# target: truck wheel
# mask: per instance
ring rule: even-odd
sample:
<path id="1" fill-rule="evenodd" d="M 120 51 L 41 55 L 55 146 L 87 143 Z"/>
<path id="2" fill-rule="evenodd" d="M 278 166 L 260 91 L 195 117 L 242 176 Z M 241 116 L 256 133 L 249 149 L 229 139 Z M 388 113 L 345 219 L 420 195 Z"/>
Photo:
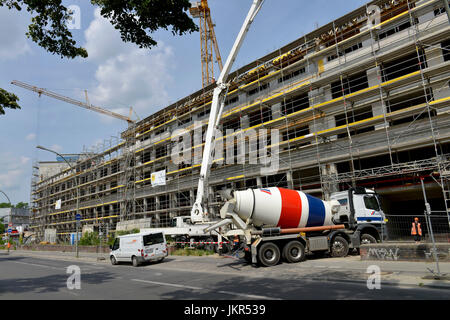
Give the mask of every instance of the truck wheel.
<path id="1" fill-rule="evenodd" d="M 377 241 L 372 235 L 368 234 L 363 234 L 361 237 L 361 244 L 366 244 L 377 243 Z"/>
<path id="2" fill-rule="evenodd" d="M 344 257 L 348 255 L 349 247 L 347 240 L 340 236 L 336 236 L 333 240 L 331 244 L 331 256 L 334 257 Z"/>
<path id="3" fill-rule="evenodd" d="M 287 262 L 292 263 L 297 263 L 305 260 L 305 248 L 303 244 L 301 242 L 297 241 L 292 241 L 285 245 L 283 249 L 283 257 Z"/>
<path id="4" fill-rule="evenodd" d="M 260 248 L 258 253 L 259 257 L 259 260 L 262 265 L 266 267 L 274 266 L 279 263 L 280 259 L 280 251 L 277 245 L 271 242 L 269 242 L 262 244 Z"/>
<path id="5" fill-rule="evenodd" d="M 117 265 L 118 264 L 117 261 L 114 256 L 111 256 L 110 259 L 112 265 Z"/>
<path id="6" fill-rule="evenodd" d="M 136 256 L 133 256 L 132 259 L 132 264 L 134 267 L 138 267 L 139 266 L 139 262 Z"/>

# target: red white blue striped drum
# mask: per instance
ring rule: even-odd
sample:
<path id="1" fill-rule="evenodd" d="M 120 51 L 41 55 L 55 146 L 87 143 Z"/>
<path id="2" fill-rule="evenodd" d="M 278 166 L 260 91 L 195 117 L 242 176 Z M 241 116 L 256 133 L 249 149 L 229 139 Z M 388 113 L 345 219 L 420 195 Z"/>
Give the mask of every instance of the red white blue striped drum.
<path id="1" fill-rule="evenodd" d="M 336 210 L 334 204 L 311 196 L 300 191 L 291 190 L 279 188 L 268 188 L 266 189 L 249 189 L 245 191 L 235 191 L 234 195 L 236 202 L 236 207 L 235 212 L 245 221 L 250 218 L 255 226 L 262 227 L 298 228 L 335 225 L 332 221 L 332 208 Z"/>

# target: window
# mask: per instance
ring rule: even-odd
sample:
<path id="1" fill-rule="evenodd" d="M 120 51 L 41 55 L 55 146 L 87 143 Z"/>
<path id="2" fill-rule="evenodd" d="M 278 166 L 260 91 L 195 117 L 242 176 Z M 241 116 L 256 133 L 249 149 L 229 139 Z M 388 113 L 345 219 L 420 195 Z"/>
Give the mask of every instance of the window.
<path id="1" fill-rule="evenodd" d="M 367 119 L 373 117 L 372 107 L 368 107 L 355 110 L 348 110 L 347 112 L 348 124 Z M 375 128 L 372 126 L 368 126 L 370 127 L 354 129 L 350 128 L 350 134 L 351 136 L 371 131 L 374 131 Z M 335 117 L 337 127 L 342 126 L 347 124 L 346 117 L 345 113 Z M 347 132 L 338 135 L 338 138 L 343 138 L 348 136 Z"/>
<path id="2" fill-rule="evenodd" d="M 359 44 L 356 44 L 350 47 L 345 49 L 344 52 L 344 54 L 348 54 L 357 50 L 361 48 L 362 48 L 362 43 L 357 43 Z"/>
<path id="3" fill-rule="evenodd" d="M 167 146 L 164 146 L 156 148 L 156 159 L 157 159 L 167 156 Z"/>
<path id="4" fill-rule="evenodd" d="M 197 117 L 201 118 L 207 115 L 209 115 L 211 110 L 209 109 L 205 109 L 197 115 L 199 116 Z"/>
<path id="5" fill-rule="evenodd" d="M 335 99 L 351 93 L 353 93 L 363 89 L 369 87 L 367 73 L 363 72 L 343 79 L 341 84 L 341 80 L 331 83 L 332 98 Z"/>
<path id="6" fill-rule="evenodd" d="M 231 98 L 225 101 L 225 106 L 227 106 L 231 104 L 235 103 L 239 101 L 239 96 L 237 96 L 232 98 Z"/>
<path id="7" fill-rule="evenodd" d="M 444 7 L 439 8 L 434 10 L 434 15 L 437 16 L 442 14 L 446 12 Z"/>
<path id="8" fill-rule="evenodd" d="M 409 28 L 410 26 L 411 28 L 411 23 L 412 22 L 408 21 L 390 29 L 379 34 L 379 40 L 385 39 L 386 38 L 394 34 Z"/>
<path id="9" fill-rule="evenodd" d="M 151 234 L 143 236 L 144 247 L 145 246 L 155 245 L 157 244 L 164 243 L 164 237 L 162 233 L 154 233 L 156 234 Z"/>
<path id="10" fill-rule="evenodd" d="M 247 94 L 249 96 L 255 95 L 256 94 L 260 92 L 269 88 L 271 84 L 267 83 L 262 85 L 261 86 L 249 91 Z"/>
<path id="11" fill-rule="evenodd" d="M 181 120 L 178 121 L 178 125 L 181 126 L 188 123 L 192 122 L 192 117 L 188 117 L 188 118 Z"/>
<path id="12" fill-rule="evenodd" d="M 278 79 L 278 83 L 281 83 L 298 76 L 306 72 L 306 70 L 305 68 L 301 68 L 301 69 L 295 71 Z"/>
<path id="13" fill-rule="evenodd" d="M 292 98 L 288 100 L 283 101 L 282 106 L 281 106 L 283 114 L 286 115 L 308 108 L 310 106 L 308 93 L 300 95 L 299 95 Z"/>
<path id="14" fill-rule="evenodd" d="M 419 50 L 419 58 L 417 55 L 417 51 L 404 56 L 397 59 L 383 64 L 382 68 L 383 80 L 384 82 L 395 79 L 404 75 L 406 75 L 420 70 L 420 68 L 426 68 L 427 66 L 425 54 L 423 50 Z"/>
<path id="15" fill-rule="evenodd" d="M 450 39 L 447 40 L 441 43 L 441 45 L 443 53 L 444 61 L 449 61 L 450 59 Z"/>
<path id="16" fill-rule="evenodd" d="M 249 115 L 249 126 L 252 127 L 260 124 L 265 123 L 272 120 L 272 114 L 270 109 L 261 110 L 263 109 L 259 110 L 250 114 Z"/>
<path id="17" fill-rule="evenodd" d="M 119 249 L 120 245 L 120 239 L 118 238 L 116 238 L 112 247 L 112 250 L 116 250 Z"/>
<path id="18" fill-rule="evenodd" d="M 378 202 L 375 196 L 364 196 L 364 201 L 366 209 L 372 210 L 379 211 L 380 209 Z"/>

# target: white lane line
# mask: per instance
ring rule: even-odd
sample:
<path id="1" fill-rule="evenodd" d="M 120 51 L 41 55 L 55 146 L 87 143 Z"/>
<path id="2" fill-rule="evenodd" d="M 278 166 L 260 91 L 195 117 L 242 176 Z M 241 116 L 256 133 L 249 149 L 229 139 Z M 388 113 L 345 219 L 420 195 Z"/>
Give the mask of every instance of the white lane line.
<path id="1" fill-rule="evenodd" d="M 185 288 L 195 290 L 205 290 L 202 288 L 176 284 L 159 282 L 145 280 L 135 279 L 131 279 L 131 281 L 153 284 L 164 286 L 176 287 L 181 288 Z M 255 295 L 225 291 L 216 291 L 219 293 L 229 295 L 244 297 L 252 299 L 261 300 L 282 300 L 280 299 L 270 297 Z"/>
<path id="2" fill-rule="evenodd" d="M 65 268 L 61 268 L 45 265 L 36 264 L 32 263 L 28 263 L 15 261 L 8 261 L 14 263 L 27 265 L 40 267 L 52 269 L 61 270 L 65 270 Z"/>
<path id="3" fill-rule="evenodd" d="M 182 288 L 190 289 L 195 290 L 203 290 L 203 288 L 188 286 L 176 284 L 167 283 L 144 280 L 136 279 L 131 279 L 131 281 L 146 283 L 159 285 L 164 286 L 168 286 Z"/>
<path id="4" fill-rule="evenodd" d="M 269 297 L 264 296 L 254 295 L 239 293 L 232 292 L 226 291 L 218 291 L 218 293 L 243 297 L 245 297 L 258 300 L 281 300 L 281 299 Z"/>

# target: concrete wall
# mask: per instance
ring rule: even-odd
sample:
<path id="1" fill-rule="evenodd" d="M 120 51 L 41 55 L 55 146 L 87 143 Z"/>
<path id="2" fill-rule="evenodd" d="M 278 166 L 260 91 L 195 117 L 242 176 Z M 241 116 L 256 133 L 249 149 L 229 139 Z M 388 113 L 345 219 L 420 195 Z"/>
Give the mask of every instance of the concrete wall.
<path id="1" fill-rule="evenodd" d="M 435 260 L 432 253 L 433 248 L 432 244 L 426 243 L 421 244 L 409 243 L 383 243 L 379 244 L 362 245 L 360 250 L 361 260 L 390 261 L 424 261 L 431 262 Z M 436 244 L 439 261 L 450 262 L 450 243 L 440 243 Z"/>

